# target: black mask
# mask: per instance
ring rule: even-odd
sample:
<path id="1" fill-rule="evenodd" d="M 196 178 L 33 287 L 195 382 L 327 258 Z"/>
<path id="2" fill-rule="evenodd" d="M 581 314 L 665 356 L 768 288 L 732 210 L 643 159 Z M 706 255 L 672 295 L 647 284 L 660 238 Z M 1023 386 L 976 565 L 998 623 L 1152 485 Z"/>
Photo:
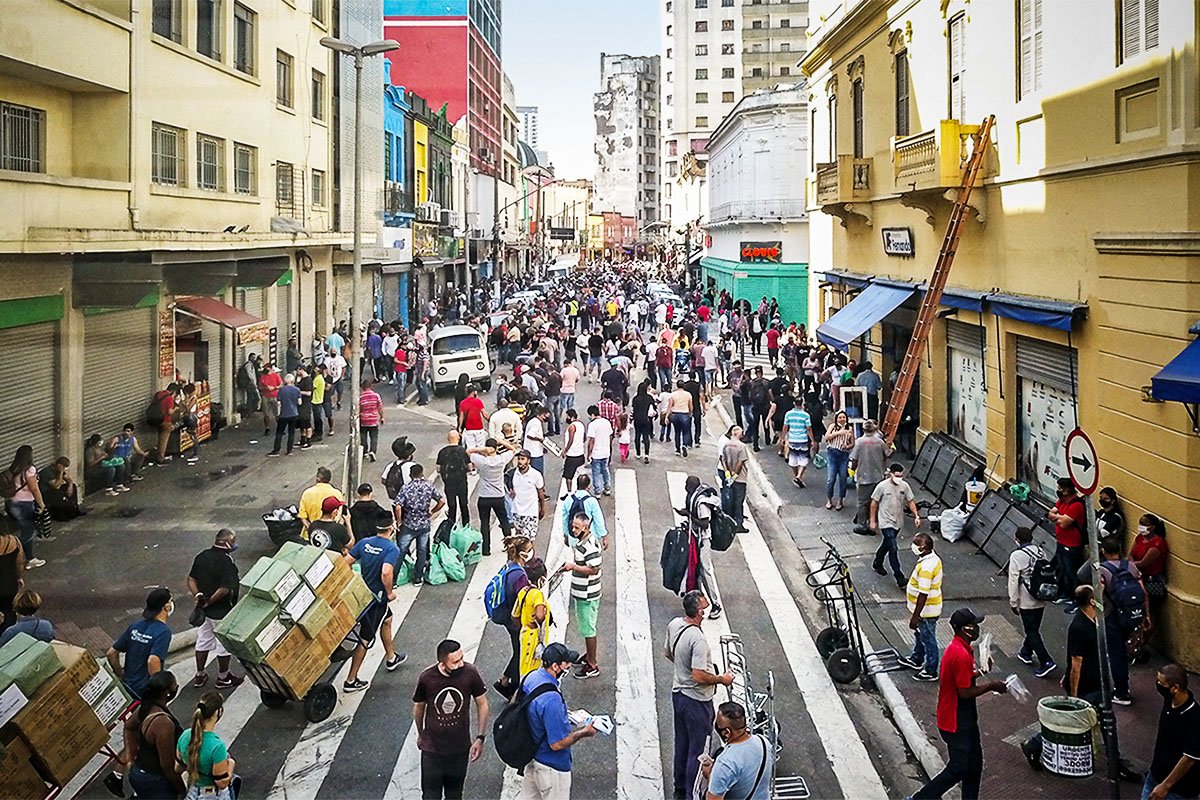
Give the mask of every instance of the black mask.
<path id="1" fill-rule="evenodd" d="M 1062 497 L 1066 497 L 1071 493 L 1067 490 L 1063 489 L 1057 489 L 1057 496 L 1061 498 Z"/>
<path id="2" fill-rule="evenodd" d="M 1165 699 L 1170 699 L 1173 695 L 1173 691 L 1169 686 L 1165 686 L 1161 684 L 1156 683 L 1156 689 L 1159 694 Z"/>
<path id="3" fill-rule="evenodd" d="M 979 639 L 980 635 L 980 631 L 978 627 L 973 625 L 965 626 L 959 629 L 959 633 L 969 642 L 973 642 Z"/>

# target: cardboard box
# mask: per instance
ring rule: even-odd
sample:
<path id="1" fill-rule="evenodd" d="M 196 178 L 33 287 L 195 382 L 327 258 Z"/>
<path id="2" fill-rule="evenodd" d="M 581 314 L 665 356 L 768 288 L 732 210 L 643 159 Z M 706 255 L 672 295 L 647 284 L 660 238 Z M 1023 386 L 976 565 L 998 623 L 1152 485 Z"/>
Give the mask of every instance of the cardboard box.
<path id="1" fill-rule="evenodd" d="M 321 647 L 332 654 L 334 648 L 338 647 L 357 623 L 357 618 L 344 603 L 338 603 L 330 607 L 333 615 L 330 623 L 325 626 L 317 635 L 316 639 Z"/>
<path id="2" fill-rule="evenodd" d="M 297 621 L 298 626 L 310 639 L 315 639 L 326 626 L 333 621 L 333 609 L 325 600 L 316 599 L 309 608 Z"/>
<path id="3" fill-rule="evenodd" d="M 81 696 L 70 678 L 63 673 L 48 680 L 9 724 L 29 746 L 42 772 L 58 785 L 66 785 L 109 740 L 107 729 Z"/>
<path id="4" fill-rule="evenodd" d="M 283 605 L 283 614 L 294 623 L 298 620 L 318 601 L 312 589 L 302 582 L 301 584 Z"/>
<path id="5" fill-rule="evenodd" d="M 61 642 L 56 641 L 50 643 L 53 650 L 64 667 L 65 679 L 77 690 L 81 689 L 103 672 L 96 660 L 89 651 L 83 648 Z M 104 673 L 107 678 L 111 679 L 111 673 Z"/>
<path id="6" fill-rule="evenodd" d="M 0 729 L 28 703 L 28 699 L 14 683 L 0 693 Z"/>
<path id="7" fill-rule="evenodd" d="M 300 575 L 286 562 L 263 556 L 255 565 L 247 575 L 243 577 L 241 585 L 247 594 L 278 603 L 284 602 L 299 586 L 301 582 Z"/>
<path id="8" fill-rule="evenodd" d="M 10 800 L 43 800 L 49 791 L 34 764 L 32 751 L 26 743 L 17 736 L 9 736 L 0 741 L 0 796 Z"/>
<path id="9" fill-rule="evenodd" d="M 326 549 L 311 545 L 294 542 L 285 542 L 273 557 L 275 561 L 286 563 L 292 567 L 296 572 L 307 580 L 307 573 L 319 561 L 325 561 Z"/>
<path id="10" fill-rule="evenodd" d="M 356 575 L 345 562 L 338 559 L 336 564 L 332 565 L 329 573 L 320 583 L 315 586 L 317 597 L 324 600 L 332 606 L 339 602 L 341 594 L 344 589 Z"/>
<path id="11" fill-rule="evenodd" d="M 17 685 L 26 696 L 30 697 L 52 676 L 63 669 L 63 665 L 51 645 L 36 639 L 24 633 L 20 633 L 15 636 L 0 649 L 0 691 L 13 684 Z"/>
<path id="12" fill-rule="evenodd" d="M 353 576 L 341 593 L 340 599 L 349 609 L 356 619 L 374 600 L 374 595 L 359 576 Z"/>
<path id="13" fill-rule="evenodd" d="M 120 715 L 130 704 L 128 696 L 119 685 L 112 685 L 97 701 L 89 706 L 103 725 L 107 728 L 115 723 Z"/>
<path id="14" fill-rule="evenodd" d="M 263 664 L 271 668 L 288 686 L 296 697 L 303 697 L 330 665 L 329 658 L 332 650 L 305 635 L 299 627 L 294 627 L 264 660 Z"/>
<path id="15" fill-rule="evenodd" d="M 272 601 L 253 596 L 247 596 L 242 598 L 216 628 L 215 633 L 217 637 L 233 655 L 258 663 L 286 634 L 290 624 L 281 618 L 279 606 Z"/>

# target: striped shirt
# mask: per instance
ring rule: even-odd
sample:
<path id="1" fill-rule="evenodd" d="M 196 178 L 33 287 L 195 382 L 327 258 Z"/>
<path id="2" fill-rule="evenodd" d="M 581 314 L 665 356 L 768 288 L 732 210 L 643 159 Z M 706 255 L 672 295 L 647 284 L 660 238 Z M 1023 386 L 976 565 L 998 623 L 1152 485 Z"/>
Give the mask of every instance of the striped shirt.
<path id="1" fill-rule="evenodd" d="M 854 431 L 851 427 L 839 428 L 831 428 L 823 439 L 830 448 L 849 451 L 853 448 L 854 442 Z"/>
<path id="2" fill-rule="evenodd" d="M 575 565 L 582 567 L 590 567 L 596 570 L 595 574 L 585 576 L 578 573 L 573 572 L 571 578 L 571 598 L 582 600 L 596 600 L 601 598 L 601 573 L 602 555 L 599 542 L 595 536 L 588 535 L 584 540 L 573 540 L 572 547 Z"/>
<path id="3" fill-rule="evenodd" d="M 377 427 L 381 424 L 383 405 L 380 396 L 372 389 L 364 389 L 360 395 L 359 418 L 360 425 L 364 427 Z"/>
<path id="4" fill-rule="evenodd" d="M 784 424 L 788 430 L 788 444 L 800 446 L 808 444 L 808 432 L 811 426 L 811 417 L 808 412 L 797 407 L 787 412 L 784 418 Z"/>
<path id="5" fill-rule="evenodd" d="M 908 611 L 915 611 L 918 596 L 923 593 L 928 597 L 921 612 L 921 618 L 936 618 L 940 616 L 942 605 L 942 590 L 943 568 L 941 559 L 935 552 L 931 552 L 918 559 L 907 585 L 906 595 Z"/>

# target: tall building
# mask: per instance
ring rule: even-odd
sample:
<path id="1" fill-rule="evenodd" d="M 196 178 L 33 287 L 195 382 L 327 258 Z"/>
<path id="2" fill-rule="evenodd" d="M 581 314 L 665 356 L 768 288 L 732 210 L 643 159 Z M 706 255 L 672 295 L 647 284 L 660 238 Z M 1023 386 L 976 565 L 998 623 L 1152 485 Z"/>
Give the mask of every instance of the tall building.
<path id="1" fill-rule="evenodd" d="M 1032 504 L 1012 505 L 1009 491 L 993 492 L 979 505 L 990 509 L 967 533 L 989 556 L 1003 564 L 1012 544 L 990 534 L 1006 524 L 1034 527 L 1035 542 L 1054 548 L 1054 534 L 1044 516 L 1068 467 L 1065 440 L 1076 425 L 1089 434 L 1098 455 L 1101 484 L 1114 486 L 1123 500 L 1128 543 L 1134 521 L 1148 511 L 1163 521 L 1170 544 L 1165 604 L 1153 623 L 1170 656 L 1193 671 L 1200 666 L 1200 567 L 1191 555 L 1200 540 L 1200 478 L 1194 405 L 1200 401 L 1195 321 L 1200 317 L 1200 239 L 1198 75 L 1181 54 L 1196 52 L 1200 6 L 1142 0 L 1091 5 L 1084 16 L 1068 4 L 1021 0 L 1007 3 L 919 0 L 899 7 L 884 0 L 815 0 L 811 4 L 812 36 L 802 68 L 808 76 L 811 146 L 808 183 L 812 270 L 823 288 L 812 293 L 817 335 L 888 376 L 901 360 L 942 242 L 973 131 L 994 114 L 984 173 L 974 193 L 911 404 L 923 440 L 947 444 L 937 460 L 950 472 L 982 465 L 992 488 L 1011 480 L 1031 487 Z"/>
<path id="2" fill-rule="evenodd" d="M 520 138 L 536 150 L 540 148 L 538 131 L 539 121 L 539 108 L 535 106 L 517 106 L 515 110 L 519 119 L 520 129 Z"/>
<path id="3" fill-rule="evenodd" d="M 452 125 L 467 115 L 472 167 L 485 170 L 482 152 L 500 153 L 502 145 L 501 0 L 384 0 L 384 36 L 400 43 L 401 49 L 392 62 L 392 82 L 424 97 L 435 108 L 447 105 L 447 117 Z"/>
<path id="4" fill-rule="evenodd" d="M 601 91 L 594 95 L 595 133 L 595 163 L 593 207 L 601 211 L 613 211 L 636 218 L 640 229 L 659 220 L 658 178 L 659 140 L 659 117 L 658 96 L 660 60 L 658 56 L 645 57 L 601 54 Z"/>
<path id="5" fill-rule="evenodd" d="M 807 2 L 794 3 L 789 0 L 753 0 L 742 5 L 742 92 L 747 95 L 756 90 L 799 81 L 800 69 L 796 66 L 806 50 Z"/>

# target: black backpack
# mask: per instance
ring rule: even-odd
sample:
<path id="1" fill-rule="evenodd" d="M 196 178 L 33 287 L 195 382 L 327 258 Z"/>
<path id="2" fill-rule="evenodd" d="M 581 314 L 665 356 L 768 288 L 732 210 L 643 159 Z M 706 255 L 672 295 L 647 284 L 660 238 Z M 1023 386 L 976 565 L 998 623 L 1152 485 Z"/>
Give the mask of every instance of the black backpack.
<path id="1" fill-rule="evenodd" d="M 1026 588 L 1035 599 L 1045 602 L 1053 601 L 1058 595 L 1058 570 L 1056 564 L 1043 557 L 1036 557 L 1033 550 L 1025 550 L 1032 558 L 1029 577 L 1023 581 Z"/>
<path id="2" fill-rule="evenodd" d="M 731 547 L 738 530 L 738 526 L 734 519 L 719 509 L 714 509 L 710 524 L 711 546 L 714 551 L 725 552 Z"/>
<path id="3" fill-rule="evenodd" d="M 394 500 L 405 483 L 404 472 L 401 460 L 397 459 L 390 463 L 386 469 L 383 478 L 384 487 L 389 499 Z"/>
<path id="4" fill-rule="evenodd" d="M 586 505 L 587 495 L 579 496 L 573 494 L 567 520 L 568 529 L 573 519 L 580 514 L 591 517 L 586 512 Z"/>
<path id="5" fill-rule="evenodd" d="M 662 569 L 662 580 L 664 588 L 678 594 L 687 571 L 690 548 L 690 534 L 686 526 L 676 526 L 667 531 L 664 539 L 660 561 Z"/>
<path id="6" fill-rule="evenodd" d="M 522 688 L 500 712 L 493 723 L 493 739 L 497 753 L 506 765 L 516 768 L 519 773 L 533 760 L 541 743 L 534 739 L 528 716 L 528 708 L 532 701 L 543 694 L 553 691 L 557 693 L 558 689 L 553 683 L 546 682 L 526 694 Z"/>
<path id="7" fill-rule="evenodd" d="M 1142 626 L 1145 620 L 1146 593 L 1141 583 L 1130 571 L 1128 561 L 1122 560 L 1118 562 L 1103 561 L 1101 566 L 1109 572 L 1109 579 L 1106 583 L 1106 594 L 1111 598 L 1118 621 L 1123 632 L 1129 634 Z"/>

